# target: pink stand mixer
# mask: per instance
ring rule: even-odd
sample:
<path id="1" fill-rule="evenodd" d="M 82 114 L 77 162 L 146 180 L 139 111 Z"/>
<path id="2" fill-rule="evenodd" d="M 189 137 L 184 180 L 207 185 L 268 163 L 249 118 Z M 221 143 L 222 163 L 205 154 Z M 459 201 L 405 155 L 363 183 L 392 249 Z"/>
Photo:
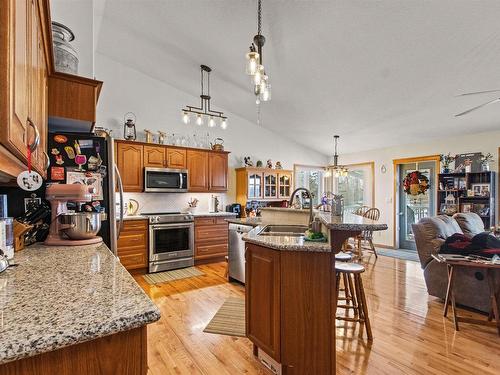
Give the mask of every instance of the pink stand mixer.
<path id="1" fill-rule="evenodd" d="M 49 234 L 44 243 L 46 245 L 54 245 L 58 246 L 63 245 L 71 246 L 78 245 L 87 245 L 102 242 L 102 238 L 96 235 L 101 228 L 100 214 L 96 212 L 68 212 L 67 204 L 69 201 L 79 203 L 84 203 L 91 200 L 92 196 L 85 185 L 77 184 L 54 184 L 46 188 L 46 199 L 51 203 L 51 221 Z"/>

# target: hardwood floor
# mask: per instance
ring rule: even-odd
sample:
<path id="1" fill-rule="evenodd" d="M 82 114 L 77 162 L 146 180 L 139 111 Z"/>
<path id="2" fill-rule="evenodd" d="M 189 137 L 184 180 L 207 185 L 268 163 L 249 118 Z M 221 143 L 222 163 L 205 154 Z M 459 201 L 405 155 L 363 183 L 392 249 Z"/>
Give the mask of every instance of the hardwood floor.
<path id="1" fill-rule="evenodd" d="M 442 302 L 428 296 L 419 263 L 380 256 L 378 260 L 372 255 L 366 259 L 368 266 L 363 278 L 373 331 L 374 341 L 370 346 L 365 337 L 359 338 L 359 327 L 353 328 L 353 324 L 337 321 L 337 374 L 500 374 L 500 339 L 493 327 L 476 326 L 462 323 L 459 332 L 455 332 L 451 320 L 442 317 Z M 225 263 L 198 266 L 206 275 L 198 277 L 152 286 L 145 282 L 140 275 L 135 278 L 161 309 L 162 319 L 148 327 L 148 345 L 149 375 L 180 374 L 270 374 L 253 357 L 251 343 L 246 339 L 203 333 L 205 327 L 228 296 L 244 296 L 244 288 L 237 284 L 227 283 L 224 278 Z M 485 318 L 481 315 L 460 309 L 461 315 Z"/>

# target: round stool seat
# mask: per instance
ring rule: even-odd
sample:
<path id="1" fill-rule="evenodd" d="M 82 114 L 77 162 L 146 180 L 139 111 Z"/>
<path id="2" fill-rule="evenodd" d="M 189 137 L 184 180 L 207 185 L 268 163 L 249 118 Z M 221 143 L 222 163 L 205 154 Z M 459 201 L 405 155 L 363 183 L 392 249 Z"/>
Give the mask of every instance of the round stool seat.
<path id="1" fill-rule="evenodd" d="M 361 273 L 365 271 L 365 267 L 358 263 L 354 263 L 340 262 L 335 264 L 335 269 L 337 272 L 356 273 Z"/>
<path id="2" fill-rule="evenodd" d="M 349 253 L 342 252 L 335 254 L 335 260 L 338 261 L 346 262 L 352 260 L 352 253 Z"/>

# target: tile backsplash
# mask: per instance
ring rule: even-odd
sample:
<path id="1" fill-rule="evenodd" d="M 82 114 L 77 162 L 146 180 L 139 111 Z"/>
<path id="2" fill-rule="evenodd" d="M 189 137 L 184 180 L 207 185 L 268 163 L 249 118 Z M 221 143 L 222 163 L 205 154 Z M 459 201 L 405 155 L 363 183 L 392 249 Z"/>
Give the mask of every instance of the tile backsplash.
<path id="1" fill-rule="evenodd" d="M 226 193 L 124 193 L 124 202 L 126 206 L 130 198 L 131 199 L 135 199 L 139 204 L 138 214 L 142 212 L 161 212 L 178 211 L 185 212 L 188 208 L 188 201 L 192 198 L 196 198 L 199 200 L 197 212 L 209 212 L 209 201 L 212 195 L 217 195 L 221 201 L 220 210 L 225 211 L 226 205 L 233 202 L 228 202 Z M 119 200 L 119 196 L 117 193 L 116 199 L 117 203 Z"/>

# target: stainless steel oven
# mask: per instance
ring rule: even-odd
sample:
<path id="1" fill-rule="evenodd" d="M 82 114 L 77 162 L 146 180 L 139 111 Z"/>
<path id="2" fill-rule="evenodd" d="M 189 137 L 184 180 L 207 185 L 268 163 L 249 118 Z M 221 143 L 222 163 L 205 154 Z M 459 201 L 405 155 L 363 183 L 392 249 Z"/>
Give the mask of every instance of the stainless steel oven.
<path id="1" fill-rule="evenodd" d="M 194 223 L 192 215 L 174 214 L 165 214 L 150 216 L 149 219 L 149 273 L 193 266 L 194 264 Z"/>
<path id="2" fill-rule="evenodd" d="M 187 169 L 155 168 L 147 167 L 144 170 L 144 192 L 188 192 L 188 171 Z"/>

